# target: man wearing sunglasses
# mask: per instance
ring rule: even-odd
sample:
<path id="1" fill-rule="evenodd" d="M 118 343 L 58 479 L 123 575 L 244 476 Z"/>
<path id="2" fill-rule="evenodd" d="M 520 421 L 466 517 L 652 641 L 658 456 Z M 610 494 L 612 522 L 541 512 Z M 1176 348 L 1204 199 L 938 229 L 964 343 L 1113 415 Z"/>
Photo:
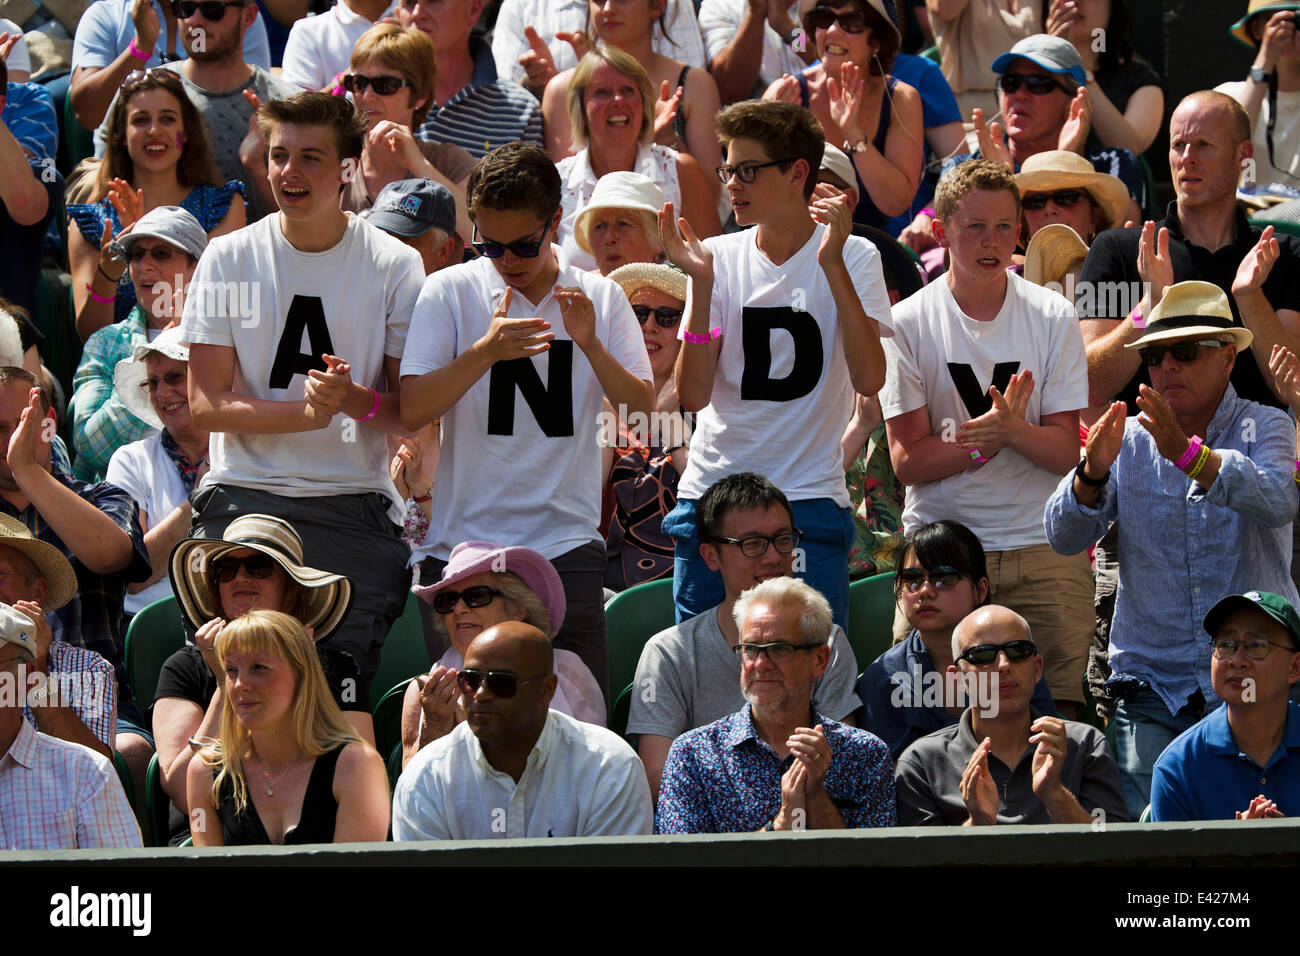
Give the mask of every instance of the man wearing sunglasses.
<path id="1" fill-rule="evenodd" d="M 1169 285 L 1139 339 L 1131 344 L 1150 373 L 1152 385 L 1141 387 L 1137 401 L 1141 416 L 1125 419 L 1125 404 L 1115 401 L 1089 431 L 1084 460 L 1060 482 L 1047 504 L 1043 521 L 1052 547 L 1063 555 L 1082 552 L 1117 522 L 1119 574 L 1110 640 L 1108 692 L 1120 701 L 1116 713 L 1116 751 L 1131 815 L 1138 816 L 1149 801 L 1152 767 L 1166 745 L 1220 701 L 1205 665 L 1200 625 L 1222 594 L 1265 588 L 1294 604 L 1299 596 L 1290 575 L 1292 524 L 1299 500 L 1294 479 L 1296 431 L 1286 412 L 1242 399 L 1229 380 L 1239 350 L 1252 345 L 1252 332 L 1234 324 L 1227 298 L 1213 283 L 1190 281 Z"/>
<path id="2" fill-rule="evenodd" d="M 1119 776 L 1104 735 L 1091 725 L 1038 714 L 1030 703 L 1044 665 L 1025 619 L 1007 608 L 993 605 L 972 611 L 954 630 L 950 674 L 960 674 L 977 688 L 976 698 L 956 723 L 919 739 L 899 757 L 896 780 L 899 825 L 964 825 L 1022 824 L 1119 822 L 1128 820 Z"/>
<path id="3" fill-rule="evenodd" d="M 641 764 L 629 746 L 610 730 L 574 719 L 548 707 L 556 688 L 552 643 L 541 630 L 521 622 L 507 622 L 482 631 L 468 647 L 456 680 L 467 718 L 452 731 L 420 750 L 410 761 L 396 785 L 393 804 L 393 836 L 395 841 L 645 835 L 652 830 L 651 798 Z"/>
<path id="4" fill-rule="evenodd" d="M 1204 631 L 1209 634 L 1211 682 L 1225 704 L 1174 741 L 1157 760 L 1152 780 L 1151 813 L 1153 821 L 1275 818 L 1300 816 L 1300 706 L 1292 693 L 1300 682 L 1300 618 L 1292 604 L 1280 595 L 1253 590 L 1221 599 L 1204 619 Z"/>
<path id="5" fill-rule="evenodd" d="M 465 540 L 505 540 L 523 543 L 551 560 L 563 581 L 568 609 L 555 646 L 579 654 L 608 694 L 603 585 L 606 557 L 600 530 L 601 474 L 597 423 L 603 396 L 624 420 L 652 409 L 652 373 L 640 327 L 620 286 L 605 277 L 573 268 L 552 244 L 561 218 L 559 174 L 543 149 L 519 141 L 497 148 L 478 162 L 466 185 L 467 205 L 479 259 L 430 275 L 416 304 L 401 365 L 403 418 L 411 431 L 440 419 L 442 442 L 432 520 L 423 546 L 415 552 L 423 583 L 435 583 L 455 546 Z M 508 482 L 509 493 L 485 495 L 485 480 Z"/>

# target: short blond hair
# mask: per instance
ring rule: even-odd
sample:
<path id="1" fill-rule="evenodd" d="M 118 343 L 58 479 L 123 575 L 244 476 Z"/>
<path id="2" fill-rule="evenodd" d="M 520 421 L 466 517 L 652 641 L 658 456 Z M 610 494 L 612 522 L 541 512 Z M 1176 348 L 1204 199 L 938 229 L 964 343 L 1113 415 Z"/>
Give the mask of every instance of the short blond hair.
<path id="1" fill-rule="evenodd" d="M 640 94 L 642 103 L 642 121 L 638 139 L 643 146 L 648 143 L 652 134 L 656 99 L 653 84 L 649 75 L 642 65 L 631 55 L 615 47 L 601 45 L 586 54 L 578 64 L 570 80 L 566 102 L 571 124 L 571 138 L 576 149 L 584 148 L 588 143 L 588 132 L 585 111 L 585 90 L 597 69 L 606 64 L 633 80 Z"/>
<path id="2" fill-rule="evenodd" d="M 937 218 L 946 224 L 956 212 L 964 198 L 973 190 L 1006 191 L 1015 201 L 1015 218 L 1018 222 L 1021 215 L 1021 197 L 1013 173 L 1000 163 L 982 159 L 970 159 L 952 168 L 940 179 L 934 196 L 934 208 Z"/>
<path id="3" fill-rule="evenodd" d="M 412 119 L 412 130 L 418 130 L 426 118 L 433 104 L 436 84 L 436 55 L 432 40 L 419 29 L 406 28 L 390 23 L 379 23 L 367 30 L 355 43 L 350 62 L 350 69 L 355 70 L 367 61 L 374 60 L 399 73 L 410 83 L 412 101 L 424 100 L 424 106 L 416 110 Z"/>

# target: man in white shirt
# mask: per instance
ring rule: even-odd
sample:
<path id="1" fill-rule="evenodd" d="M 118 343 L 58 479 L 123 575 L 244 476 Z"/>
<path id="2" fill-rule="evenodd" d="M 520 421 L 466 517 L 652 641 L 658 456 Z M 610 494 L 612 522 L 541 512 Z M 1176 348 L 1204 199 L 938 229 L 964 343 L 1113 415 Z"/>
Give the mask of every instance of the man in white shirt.
<path id="1" fill-rule="evenodd" d="M 419 253 L 338 206 L 339 189 L 358 169 L 366 125 L 347 100 L 313 91 L 261 105 L 258 116 L 269 151 L 269 178 L 280 212 L 207 246 L 184 304 L 183 338 L 190 344 L 189 403 L 195 426 L 211 433 L 210 469 L 193 498 L 196 516 L 192 537 L 219 537 L 231 520 L 248 513 L 270 514 L 290 522 L 303 538 L 305 559 L 316 567 L 348 576 L 355 599 L 348 617 L 327 642 L 352 654 L 366 683 L 375 675 L 384 638 L 405 605 L 409 551 L 399 536 L 405 509 L 388 473 L 387 433 L 403 433 L 398 405 L 398 368 L 408 320 L 424 274 Z"/>
<path id="2" fill-rule="evenodd" d="M 666 254 L 691 278 L 675 376 L 683 408 L 699 412 L 687 467 L 678 484 L 678 505 L 663 519 L 662 530 L 676 540 L 674 590 L 678 623 L 717 605 L 724 599 L 724 581 L 703 560 L 695 514 L 697 502 L 708 487 L 729 474 L 745 470 L 766 476 L 791 501 L 802 544 L 796 571 L 830 602 L 837 625 L 848 630 L 848 551 L 856 533 L 844 478 L 841 439 L 852 415 L 856 393 L 873 396 L 885 381 L 885 358 L 879 339 L 890 334 L 890 303 L 877 249 L 867 240 L 851 235 L 851 210 L 845 197 L 811 200 L 825 144 L 822 126 L 809 111 L 793 103 L 746 101 L 725 109 L 715 123 L 727 151 L 727 166 L 721 168 L 738 225 L 756 228 L 699 241 L 683 218 L 680 238 L 669 203 L 660 220 Z"/>
<path id="3" fill-rule="evenodd" d="M 971 160 L 949 170 L 936 191 L 934 238 L 949 251 L 951 266 L 943 281 L 933 283 L 894 308 L 895 337 L 885 343 L 890 369 L 881 399 L 895 475 L 908 488 L 903 517 L 906 530 L 944 518 L 958 520 L 976 533 L 987 554 L 991 601 L 1012 608 L 1028 620 L 1046 662 L 1045 673 L 1055 703 L 1071 719 L 1083 699 L 1081 683 L 1094 624 L 1092 579 L 1086 553 L 1058 556 L 1048 544 L 1043 525 L 1044 507 L 1059 481 L 1079 461 L 1078 413 L 1089 400 L 1086 359 L 1074 309 L 1064 297 L 1007 271 L 1020 228 L 1019 194 L 1011 171 L 987 160 Z"/>
<path id="4" fill-rule="evenodd" d="M 653 820 L 649 789 L 640 759 L 615 733 L 548 709 L 556 686 L 551 643 L 539 629 L 517 621 L 485 629 L 468 647 L 458 681 L 467 717 L 450 733 L 421 750 L 399 778 L 393 798 L 393 836 L 396 841 L 454 839 L 644 835 L 651 832 Z"/>
<path id="5" fill-rule="evenodd" d="M 606 557 L 599 526 L 602 482 L 599 438 L 602 395 L 626 422 L 652 408 L 652 375 L 640 327 L 623 291 L 609 279 L 571 267 L 552 243 L 562 215 L 560 176 L 542 148 L 516 141 L 491 152 L 477 164 L 466 185 L 467 206 L 481 258 L 428 276 L 411 318 L 411 331 L 401 364 L 403 417 L 409 433 L 435 421 L 441 422 L 441 448 L 431 521 L 425 542 L 413 558 L 421 563 L 421 584 L 436 583 L 455 545 L 473 539 L 526 545 L 552 561 L 564 584 L 567 612 L 554 646 L 579 654 L 608 696 L 608 674 L 603 588 Z"/>
<path id="6" fill-rule="evenodd" d="M 333 86 L 338 74 L 347 71 L 355 43 L 368 29 L 383 18 L 396 15 L 396 0 L 339 0 L 328 10 L 320 15 L 303 17 L 293 24 L 286 42 L 282 63 L 281 79 L 309 90 L 320 90 Z"/>

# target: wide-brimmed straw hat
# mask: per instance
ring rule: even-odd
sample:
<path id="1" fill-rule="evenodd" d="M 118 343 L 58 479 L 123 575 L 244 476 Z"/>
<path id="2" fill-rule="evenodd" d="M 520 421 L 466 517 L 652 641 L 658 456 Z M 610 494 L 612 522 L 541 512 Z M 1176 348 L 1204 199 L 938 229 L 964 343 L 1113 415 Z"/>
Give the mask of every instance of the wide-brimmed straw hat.
<path id="1" fill-rule="evenodd" d="M 436 594 L 476 574 L 486 572 L 515 574 L 536 594 L 546 608 L 553 633 L 558 633 L 563 622 L 566 609 L 566 601 L 562 582 L 550 561 L 538 552 L 522 547 L 504 546 L 494 542 L 468 541 L 455 546 L 437 584 L 412 588 L 418 597 L 431 604 Z"/>
<path id="2" fill-rule="evenodd" d="M 581 249 L 589 255 L 593 254 L 590 238 L 590 232 L 594 213 L 608 209 L 628 209 L 648 213 L 656 218 L 666 202 L 663 190 L 645 175 L 628 171 L 614 171 L 606 174 L 598 180 L 588 203 L 577 215 L 574 225 L 574 238 Z"/>
<path id="3" fill-rule="evenodd" d="M 1039 229 L 1026 248 L 1024 267 L 1024 276 L 1029 282 L 1042 286 L 1055 282 L 1059 284 L 1067 273 L 1087 256 L 1089 247 L 1071 227 L 1063 223 L 1052 223 Z"/>
<path id="4" fill-rule="evenodd" d="M 277 517 L 255 514 L 240 517 L 230 523 L 221 539 L 185 539 L 171 552 L 169 572 L 172 585 L 184 615 L 195 628 L 214 618 L 224 616 L 217 584 L 212 573 L 212 563 L 235 550 L 249 549 L 270 557 L 285 571 L 289 578 L 307 591 L 307 607 L 302 624 L 313 629 L 315 640 L 320 642 L 333 633 L 346 617 L 352 602 L 352 585 L 345 576 L 304 566 L 302 541 L 292 526 Z"/>
<path id="5" fill-rule="evenodd" d="M 628 263 L 612 271 L 607 277 L 620 285 L 626 295 L 630 298 L 633 293 L 642 288 L 651 287 L 671 297 L 684 303 L 687 297 L 688 279 L 683 271 L 671 265 L 655 263 Z"/>
<path id="6" fill-rule="evenodd" d="M 57 548 L 34 537 L 30 531 L 20 520 L 0 513 L 0 546 L 10 547 L 24 555 L 35 566 L 37 573 L 47 581 L 46 597 L 41 608 L 48 613 L 63 607 L 77 595 L 78 585 L 74 569 L 66 556 Z"/>
<path id="7" fill-rule="evenodd" d="M 1141 348 L 1160 342 L 1226 334 L 1230 335 L 1240 351 L 1249 347 L 1253 339 L 1252 333 L 1243 327 L 1234 325 L 1234 319 L 1226 296 L 1220 287 L 1206 281 L 1188 280 L 1167 287 L 1160 301 L 1148 316 L 1143 336 L 1135 342 L 1126 344 L 1126 348 Z"/>
<path id="8" fill-rule="evenodd" d="M 1015 178 L 1021 197 L 1031 193 L 1049 193 L 1071 188 L 1084 189 L 1102 209 L 1105 219 L 1102 228 L 1117 228 L 1123 225 L 1130 200 L 1128 191 L 1122 180 L 1114 176 L 1096 171 L 1091 162 L 1079 154 L 1066 150 L 1050 150 L 1032 156 L 1025 160 Z"/>
<path id="9" fill-rule="evenodd" d="M 178 361 L 188 362 L 189 356 L 188 348 L 181 340 L 181 333 L 177 327 L 164 329 L 152 342 L 139 344 L 135 348 L 132 355 L 119 361 L 114 368 L 114 388 L 119 401 L 135 416 L 153 428 L 162 429 L 162 423 L 154 408 L 149 394 L 144 387 L 148 377 L 147 368 L 147 356 L 152 353 L 161 354 Z"/>
<path id="10" fill-rule="evenodd" d="M 1300 6 L 1295 2 L 1277 2 L 1277 0 L 1250 0 L 1246 14 L 1229 29 L 1232 36 L 1245 45 L 1253 49 L 1256 45 L 1251 39 L 1247 29 L 1247 24 L 1255 15 L 1265 13 L 1271 14 L 1286 10 L 1297 10 Z"/>

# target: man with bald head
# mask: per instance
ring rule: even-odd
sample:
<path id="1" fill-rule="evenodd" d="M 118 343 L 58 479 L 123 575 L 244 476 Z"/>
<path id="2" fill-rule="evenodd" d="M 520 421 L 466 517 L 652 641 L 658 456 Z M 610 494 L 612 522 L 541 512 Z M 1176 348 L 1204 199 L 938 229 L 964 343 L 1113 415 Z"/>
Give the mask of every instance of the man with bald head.
<path id="1" fill-rule="evenodd" d="M 467 719 L 450 733 L 422 749 L 401 774 L 394 794 L 393 832 L 394 840 L 479 839 L 648 834 L 652 827 L 652 809 L 644 768 L 633 750 L 613 732 L 548 709 L 556 687 L 551 642 L 538 628 L 519 622 L 507 622 L 482 631 L 468 647 L 457 679 Z"/>
<path id="2" fill-rule="evenodd" d="M 953 632 L 954 665 L 948 669 L 975 689 L 975 699 L 956 724 L 920 738 L 899 756 L 896 781 L 898 825 L 978 825 L 1037 823 L 1090 823 L 1097 818 L 1112 822 L 1128 820 L 1118 772 L 1103 734 L 1089 725 L 1038 714 L 1029 705 L 1043 666 L 1026 620 L 1008 608 L 989 604 L 970 613 Z"/>

